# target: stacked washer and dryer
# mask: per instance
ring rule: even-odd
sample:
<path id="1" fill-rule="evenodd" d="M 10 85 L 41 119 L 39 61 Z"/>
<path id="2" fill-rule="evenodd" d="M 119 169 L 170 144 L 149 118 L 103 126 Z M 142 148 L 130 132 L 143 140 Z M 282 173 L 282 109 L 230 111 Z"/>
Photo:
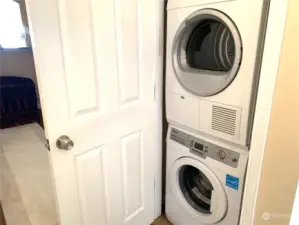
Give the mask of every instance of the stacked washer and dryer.
<path id="1" fill-rule="evenodd" d="M 175 225 L 203 225 L 207 224 L 230 225 L 238 225 L 239 221 L 246 170 L 249 154 L 250 139 L 262 52 L 269 4 L 269 0 L 168 0 L 167 11 L 166 84 L 166 115 L 169 125 L 167 139 L 166 194 L 166 217 Z"/>

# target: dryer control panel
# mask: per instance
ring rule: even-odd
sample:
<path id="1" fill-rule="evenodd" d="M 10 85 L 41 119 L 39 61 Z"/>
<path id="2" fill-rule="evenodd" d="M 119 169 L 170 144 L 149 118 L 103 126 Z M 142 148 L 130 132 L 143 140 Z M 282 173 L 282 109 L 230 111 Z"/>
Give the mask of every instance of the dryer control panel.
<path id="1" fill-rule="evenodd" d="M 237 168 L 240 157 L 240 154 L 236 152 L 217 145 L 211 143 L 195 137 L 179 130 L 175 128 L 172 128 L 171 131 L 170 135 L 170 139 L 171 139 L 189 148 L 190 152 L 200 157 L 204 158 L 209 157 L 234 168 Z"/>

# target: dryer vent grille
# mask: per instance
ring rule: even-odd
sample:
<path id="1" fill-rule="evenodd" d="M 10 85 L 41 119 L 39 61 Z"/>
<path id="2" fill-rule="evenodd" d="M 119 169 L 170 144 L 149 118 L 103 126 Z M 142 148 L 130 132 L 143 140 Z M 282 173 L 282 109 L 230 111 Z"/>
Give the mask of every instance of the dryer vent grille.
<path id="1" fill-rule="evenodd" d="M 229 135 L 235 136 L 236 132 L 236 125 L 237 111 L 233 109 L 226 108 L 214 105 L 212 107 L 212 129 L 217 131 L 220 132 L 225 133 Z"/>

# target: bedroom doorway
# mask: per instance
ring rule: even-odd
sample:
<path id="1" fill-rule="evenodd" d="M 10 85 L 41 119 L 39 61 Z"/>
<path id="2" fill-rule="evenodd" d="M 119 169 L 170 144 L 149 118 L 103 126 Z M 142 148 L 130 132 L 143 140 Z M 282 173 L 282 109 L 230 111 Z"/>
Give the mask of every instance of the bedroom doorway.
<path id="1" fill-rule="evenodd" d="M 57 225 L 59 220 L 57 214 L 56 200 L 51 170 L 49 153 L 46 140 L 42 113 L 38 89 L 36 71 L 29 32 L 28 20 L 26 10 L 25 1 L 19 0 L 0 0 L 0 27 L 1 31 L 0 40 L 0 179 L 0 214 L 1 225 Z"/>

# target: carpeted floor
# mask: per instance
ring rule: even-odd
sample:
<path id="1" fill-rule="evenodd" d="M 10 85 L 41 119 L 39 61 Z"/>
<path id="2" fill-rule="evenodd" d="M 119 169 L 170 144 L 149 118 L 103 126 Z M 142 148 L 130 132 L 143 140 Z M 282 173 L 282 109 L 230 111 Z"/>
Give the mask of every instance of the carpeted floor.
<path id="1" fill-rule="evenodd" d="M 157 218 L 154 222 L 155 223 L 150 224 L 153 225 L 171 225 L 171 223 L 164 217 L 166 216 L 161 216 Z"/>

